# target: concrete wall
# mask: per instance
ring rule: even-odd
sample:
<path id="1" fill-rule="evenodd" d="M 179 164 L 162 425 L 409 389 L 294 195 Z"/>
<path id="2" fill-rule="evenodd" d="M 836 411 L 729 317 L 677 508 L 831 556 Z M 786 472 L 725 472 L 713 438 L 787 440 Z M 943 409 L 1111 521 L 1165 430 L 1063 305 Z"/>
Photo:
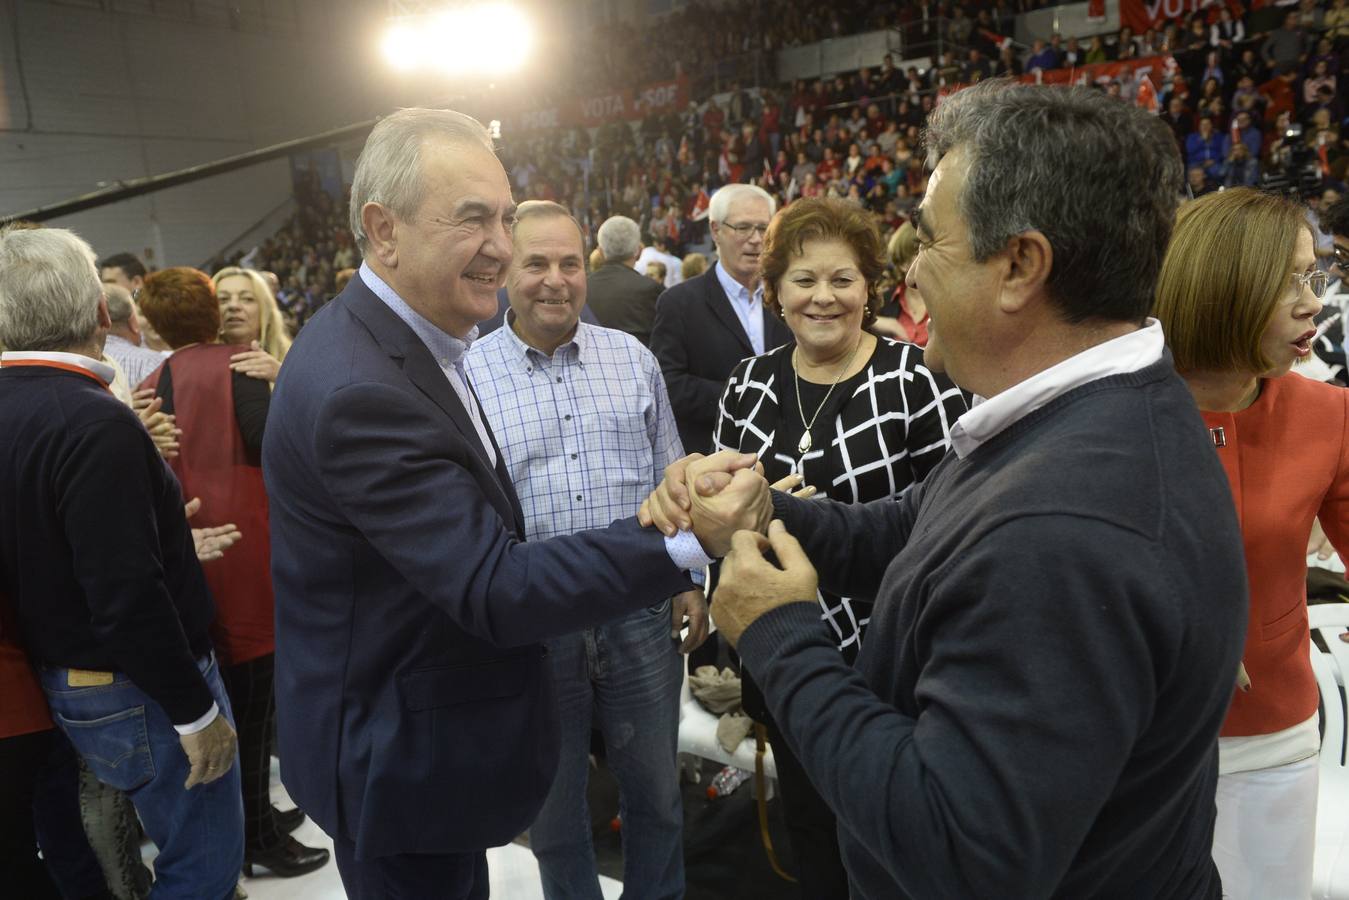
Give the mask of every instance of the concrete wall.
<path id="1" fill-rule="evenodd" d="M 362 21 L 378 4 L 339 0 L 155 0 L 153 14 L 148 0 L 0 0 L 0 211 L 11 214 L 97 190 L 103 183 L 164 173 L 371 118 L 397 106 L 430 101 L 435 92 L 423 83 L 393 80 L 376 54 L 379 18 Z M 291 191 L 288 161 L 279 160 L 49 222 L 79 231 L 101 255 L 125 249 L 146 256 L 153 265 L 199 265 L 282 203 Z"/>
<path id="2" fill-rule="evenodd" d="M 1104 20 L 1094 21 L 1088 19 L 1086 2 L 1042 9 L 1017 16 L 1014 39 L 1028 46 L 1035 38 L 1047 40 L 1056 31 L 1066 39 L 1070 37 L 1084 38 L 1100 34 L 1112 34 L 1118 31 L 1120 26 L 1119 0 L 1106 0 Z M 1085 50 L 1086 42 L 1081 43 Z"/>

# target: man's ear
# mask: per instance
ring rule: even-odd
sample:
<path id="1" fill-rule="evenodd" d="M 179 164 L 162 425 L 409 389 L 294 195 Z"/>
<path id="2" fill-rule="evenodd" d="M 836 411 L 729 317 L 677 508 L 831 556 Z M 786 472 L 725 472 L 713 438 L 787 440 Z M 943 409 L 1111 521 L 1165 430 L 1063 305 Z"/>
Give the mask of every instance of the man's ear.
<path id="1" fill-rule="evenodd" d="M 397 232 L 398 222 L 392 213 L 382 205 L 374 201 L 365 203 L 361 210 L 361 220 L 365 233 L 370 255 L 386 267 L 391 268 L 396 267 L 398 258 L 397 251 Z"/>
<path id="2" fill-rule="evenodd" d="M 1045 287 L 1052 271 L 1053 251 L 1047 237 L 1041 231 L 1031 230 L 1013 236 L 1009 241 L 1007 254 L 1008 270 L 998 302 L 1003 312 L 1014 313 L 1022 311 L 1038 298 L 1044 296 Z"/>

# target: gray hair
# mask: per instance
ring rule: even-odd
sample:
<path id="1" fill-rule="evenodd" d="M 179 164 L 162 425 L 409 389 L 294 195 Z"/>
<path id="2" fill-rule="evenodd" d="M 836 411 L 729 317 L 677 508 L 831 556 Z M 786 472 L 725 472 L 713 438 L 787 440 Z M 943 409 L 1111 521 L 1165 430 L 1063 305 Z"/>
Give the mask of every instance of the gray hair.
<path id="1" fill-rule="evenodd" d="M 52 228 L 26 229 L 0 229 L 0 344 L 13 351 L 59 351 L 79 347 L 92 339 L 98 327 L 98 311 L 103 292 L 92 247 L 69 230 Z"/>
<path id="2" fill-rule="evenodd" d="M 710 199 L 708 217 L 711 222 L 720 223 L 724 221 L 731 205 L 738 199 L 746 197 L 756 197 L 768 203 L 770 218 L 776 211 L 776 203 L 773 197 L 762 188 L 755 185 L 745 184 L 732 184 L 724 186 L 716 191 Z"/>
<path id="3" fill-rule="evenodd" d="M 111 323 L 116 324 L 130 321 L 136 311 L 131 293 L 120 285 L 113 283 L 105 283 L 103 287 L 107 302 Z"/>
<path id="4" fill-rule="evenodd" d="M 351 190 L 349 214 L 351 230 L 362 256 L 368 252 L 368 242 L 361 218 L 361 211 L 367 203 L 375 202 L 389 209 L 401 219 L 407 220 L 416 214 L 426 193 L 422 170 L 422 151 L 427 142 L 434 139 L 493 151 L 491 135 L 475 118 L 447 109 L 409 108 L 400 110 L 383 119 L 374 127 L 358 159 Z"/>
<path id="5" fill-rule="evenodd" d="M 974 259 L 980 263 L 1006 248 L 1009 239 L 1032 229 L 1043 233 L 1053 249 L 1053 263 L 1047 286 L 1064 319 L 1072 324 L 1090 320 L 1141 321 L 1152 307 L 1154 288 L 1170 236 L 1185 172 L 1172 133 L 1156 116 L 1092 89 L 1026 85 L 1000 80 L 988 80 L 949 96 L 930 116 L 924 138 L 931 167 L 949 152 L 960 148 L 967 164 L 967 175 L 959 201 Z"/>
<path id="6" fill-rule="evenodd" d="M 553 201 L 541 200 L 528 200 L 519 204 L 515 213 L 516 234 L 520 225 L 531 220 L 549 218 L 565 218 L 571 221 L 576 228 L 580 237 L 583 253 L 585 243 L 584 230 L 578 221 L 565 206 Z"/>
<path id="7" fill-rule="evenodd" d="M 629 217 L 618 215 L 609 218 L 598 228 L 597 241 L 606 261 L 618 262 L 627 260 L 638 255 L 641 247 L 640 229 L 637 223 Z"/>

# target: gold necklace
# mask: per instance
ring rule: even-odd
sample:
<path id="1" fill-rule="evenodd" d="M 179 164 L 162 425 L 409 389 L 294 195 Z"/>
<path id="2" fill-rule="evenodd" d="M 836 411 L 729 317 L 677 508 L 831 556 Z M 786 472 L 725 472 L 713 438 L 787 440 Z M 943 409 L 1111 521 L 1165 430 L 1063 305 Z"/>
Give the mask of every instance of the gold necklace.
<path id="1" fill-rule="evenodd" d="M 799 372 L 795 362 L 795 350 L 792 358 L 794 374 L 794 381 L 799 412 L 804 428 L 803 434 L 798 443 L 798 452 L 805 455 L 812 447 L 811 430 L 833 390 L 847 371 L 860 347 L 863 337 L 859 335 L 858 340 L 845 362 L 834 379 L 812 417 L 807 422 L 801 397 Z"/>

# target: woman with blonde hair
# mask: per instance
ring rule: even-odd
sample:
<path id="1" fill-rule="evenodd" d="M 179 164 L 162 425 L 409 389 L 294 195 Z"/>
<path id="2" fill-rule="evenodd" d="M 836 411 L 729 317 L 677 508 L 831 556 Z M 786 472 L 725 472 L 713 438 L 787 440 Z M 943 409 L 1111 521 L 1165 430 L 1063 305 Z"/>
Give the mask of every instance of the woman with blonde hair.
<path id="1" fill-rule="evenodd" d="M 881 335 L 925 347 L 927 343 L 929 318 L 926 306 L 917 290 L 906 285 L 906 273 L 917 255 L 918 247 L 917 233 L 913 223 L 905 221 L 893 234 L 887 244 L 886 255 L 893 268 L 898 283 L 888 304 L 880 309 L 871 329 Z"/>
<path id="2" fill-rule="evenodd" d="M 708 260 L 704 254 L 697 252 L 690 252 L 683 259 L 681 265 L 681 280 L 686 281 L 704 273 L 708 267 Z"/>
<path id="3" fill-rule="evenodd" d="M 220 341 L 225 344 L 242 345 L 249 348 L 230 357 L 230 369 L 274 384 L 282 361 L 290 348 L 291 340 L 280 309 L 270 288 L 258 271 L 236 267 L 227 267 L 215 273 L 211 280 L 220 306 L 221 316 Z"/>
<path id="4" fill-rule="evenodd" d="M 1204 196 L 1183 206 L 1159 277 L 1155 306 L 1177 368 L 1192 392 L 1228 475 L 1243 536 L 1250 600 L 1243 662 L 1249 683 L 1236 690 L 1220 735 L 1214 856 L 1228 898 L 1305 897 L 1311 895 L 1318 778 L 1318 691 L 1310 664 L 1305 581 L 1307 540 L 1317 517 L 1336 550 L 1349 552 L 1349 392 L 1289 372 L 1297 362 L 1308 358 L 1328 277 L 1316 265 L 1313 237 L 1302 209 L 1289 201 L 1245 187 Z"/>

